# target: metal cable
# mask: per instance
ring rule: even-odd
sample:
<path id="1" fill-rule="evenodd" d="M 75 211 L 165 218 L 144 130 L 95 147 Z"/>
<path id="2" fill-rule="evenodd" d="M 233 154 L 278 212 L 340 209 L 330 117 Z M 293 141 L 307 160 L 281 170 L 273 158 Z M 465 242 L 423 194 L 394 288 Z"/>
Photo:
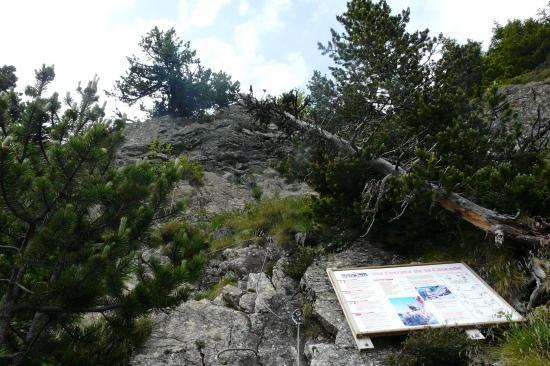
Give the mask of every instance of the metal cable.
<path id="1" fill-rule="evenodd" d="M 303 313 L 302 309 L 295 309 L 290 315 L 292 322 L 296 325 L 297 329 L 297 366 L 300 366 L 300 325 L 303 324 Z M 258 274 L 256 281 L 255 291 L 258 295 L 258 288 L 260 280 L 262 275 L 265 275 L 264 270 L 269 254 L 269 244 L 273 243 L 272 236 L 264 236 L 264 232 L 261 232 L 257 235 L 264 237 L 268 242 L 265 248 L 265 253 L 264 258 L 262 262 L 261 268 Z M 257 351 L 250 348 L 227 348 L 222 350 L 216 355 L 216 359 L 220 359 L 218 357 L 224 353 L 229 352 L 248 351 L 253 352 L 257 360 L 259 359 L 259 355 Z M 263 300 L 258 303 L 262 306 L 278 319 L 281 321 L 284 321 L 284 319 L 273 311 Z"/>

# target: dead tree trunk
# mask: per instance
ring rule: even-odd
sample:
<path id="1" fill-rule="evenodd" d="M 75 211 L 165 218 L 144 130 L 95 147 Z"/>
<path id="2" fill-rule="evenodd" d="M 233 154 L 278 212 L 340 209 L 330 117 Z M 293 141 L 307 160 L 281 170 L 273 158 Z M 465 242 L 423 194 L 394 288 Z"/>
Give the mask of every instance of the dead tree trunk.
<path id="1" fill-rule="evenodd" d="M 518 221 L 516 217 L 499 213 L 493 210 L 485 208 L 458 194 L 448 191 L 434 183 L 426 182 L 426 186 L 433 192 L 433 201 L 443 208 L 459 216 L 466 221 L 494 236 L 496 245 L 502 244 L 505 238 L 534 246 L 548 246 L 550 242 L 550 234 L 545 233 L 538 229 Z M 331 143 L 340 155 L 351 156 L 358 153 L 362 150 L 350 142 L 315 125 L 297 118 L 286 112 L 280 112 L 283 118 L 280 123 L 286 128 L 290 127 L 315 136 Z M 402 175 L 407 173 L 404 169 L 383 158 L 378 158 L 370 161 L 370 166 L 382 174 Z M 250 108 L 259 102 L 251 95 L 241 94 L 240 104 Z"/>

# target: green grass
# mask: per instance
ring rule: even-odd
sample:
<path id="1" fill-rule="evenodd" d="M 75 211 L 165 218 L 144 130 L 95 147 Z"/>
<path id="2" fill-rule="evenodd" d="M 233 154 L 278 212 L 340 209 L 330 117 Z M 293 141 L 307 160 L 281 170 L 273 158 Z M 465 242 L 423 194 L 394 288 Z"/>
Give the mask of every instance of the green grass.
<path id="1" fill-rule="evenodd" d="M 513 78 L 508 81 L 509 84 L 525 84 L 531 82 L 541 81 L 541 82 L 550 80 L 550 62 L 546 62 L 535 69 L 531 71 L 517 76 Z"/>
<path id="2" fill-rule="evenodd" d="M 497 355 L 506 366 L 550 366 L 550 310 L 540 307 L 529 314 L 525 323 L 515 323 L 511 325 L 508 331 L 504 333 L 503 342 L 497 349 Z"/>
<path id="3" fill-rule="evenodd" d="M 317 337 L 323 331 L 321 326 L 315 317 L 312 305 L 305 301 L 302 310 L 303 310 L 304 324 L 304 333 L 307 339 L 313 339 Z"/>
<path id="4" fill-rule="evenodd" d="M 230 284 L 234 285 L 238 282 L 234 278 L 227 276 L 223 276 L 219 281 L 219 282 L 215 284 L 205 291 L 197 294 L 195 297 L 196 300 L 204 299 L 213 300 L 218 296 L 219 296 L 221 292 L 225 286 Z"/>
<path id="5" fill-rule="evenodd" d="M 261 240 L 261 236 L 271 236 L 276 244 L 286 247 L 293 239 L 296 232 L 309 232 L 313 230 L 313 223 L 310 210 L 310 199 L 306 197 L 293 197 L 281 198 L 275 197 L 248 204 L 243 210 L 238 210 L 228 214 L 218 215 L 212 219 L 212 229 L 226 227 L 233 230 L 233 234 L 211 242 L 211 248 L 216 250 L 235 245 L 248 244 Z"/>

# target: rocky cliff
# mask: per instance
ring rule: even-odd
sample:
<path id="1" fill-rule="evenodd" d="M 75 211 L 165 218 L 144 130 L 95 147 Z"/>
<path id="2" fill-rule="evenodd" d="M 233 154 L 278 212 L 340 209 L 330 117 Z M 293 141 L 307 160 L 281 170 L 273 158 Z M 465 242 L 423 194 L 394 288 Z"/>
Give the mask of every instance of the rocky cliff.
<path id="1" fill-rule="evenodd" d="M 283 271 L 290 258 L 290 249 L 285 249 L 266 239 L 261 245 L 226 248 L 210 256 L 201 285 L 206 288 L 228 274 L 236 279 L 236 285 L 226 285 L 218 297 L 212 300 L 189 301 L 170 311 L 154 315 L 154 327 L 150 338 L 133 359 L 132 365 L 297 365 L 299 359 L 301 365 L 360 365 L 383 364 L 387 347 L 367 353 L 358 352 L 325 272 L 327 267 L 392 263 L 393 257 L 366 242 L 359 242 L 342 252 L 320 257 L 307 270 L 300 282 L 290 277 Z M 160 118 L 144 123 L 130 125 L 126 131 L 127 141 L 120 153 L 119 163 L 129 163 L 143 158 L 153 137 L 173 146 L 175 154 L 186 154 L 190 159 L 201 162 L 205 170 L 203 186 L 197 189 L 182 183 L 174 192 L 175 197 L 189 196 L 189 205 L 185 215 L 191 221 L 204 221 L 219 213 L 243 208 L 247 202 L 253 202 L 260 191 L 263 197 L 284 197 L 316 194 L 305 183 L 285 181 L 272 166 L 288 153 L 282 140 L 282 133 L 273 125 L 260 129 L 242 107 L 232 106 L 205 122 Z M 293 311 L 303 308 L 306 301 L 312 310 L 306 321 L 314 321 L 322 327 L 313 335 L 304 333 L 307 324 L 302 324 L 298 338 L 298 328 L 292 317 Z M 296 246 L 302 244 L 304 237 L 298 233 Z M 266 262 L 275 263 L 272 268 L 267 269 Z"/>

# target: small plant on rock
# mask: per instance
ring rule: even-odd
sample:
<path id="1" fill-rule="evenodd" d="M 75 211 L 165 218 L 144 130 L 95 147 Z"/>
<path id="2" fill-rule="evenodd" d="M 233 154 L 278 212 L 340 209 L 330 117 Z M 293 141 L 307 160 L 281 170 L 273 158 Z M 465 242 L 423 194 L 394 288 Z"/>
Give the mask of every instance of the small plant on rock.
<path id="1" fill-rule="evenodd" d="M 527 316 L 527 322 L 519 324 L 515 323 L 510 326 L 509 330 L 504 333 L 504 342 L 497 350 L 498 357 L 503 361 L 504 365 L 517 366 L 546 366 L 550 365 L 550 310 L 540 306 Z"/>
<path id="2" fill-rule="evenodd" d="M 469 350 L 471 346 L 471 342 L 465 334 L 463 330 L 450 328 L 435 328 L 411 333 L 403 343 L 401 349 L 398 353 L 392 354 L 388 357 L 387 362 L 388 366 L 457 366 L 468 365 L 469 361 Z"/>
<path id="3" fill-rule="evenodd" d="M 312 264 L 316 257 L 322 253 L 322 248 L 317 247 L 299 246 L 296 251 L 294 255 L 288 264 L 284 267 L 284 271 L 287 275 L 296 280 L 300 280 L 309 266 Z"/>

